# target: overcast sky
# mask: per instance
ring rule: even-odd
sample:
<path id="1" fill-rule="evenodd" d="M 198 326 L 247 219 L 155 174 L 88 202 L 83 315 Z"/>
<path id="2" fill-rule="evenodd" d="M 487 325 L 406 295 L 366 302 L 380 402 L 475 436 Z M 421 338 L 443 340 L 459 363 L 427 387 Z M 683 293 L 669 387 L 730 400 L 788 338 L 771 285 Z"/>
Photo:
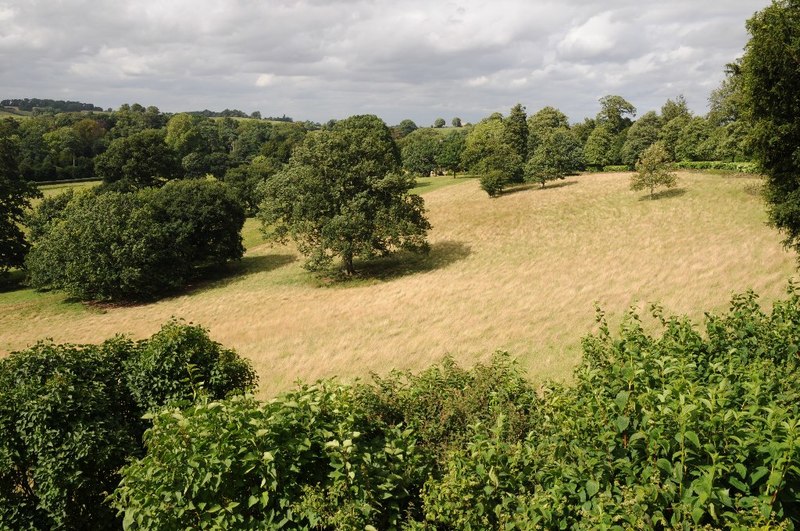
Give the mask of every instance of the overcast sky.
<path id="1" fill-rule="evenodd" d="M 598 113 L 598 99 L 607 94 L 621 94 L 641 112 L 660 108 L 664 101 L 683 93 L 694 112 L 706 113 L 708 95 L 722 81 L 724 65 L 740 56 L 747 37 L 744 20 L 770 3 L 766 0 L 480 0 L 304 0 L 0 0 L 0 99 L 30 97 L 77 100 L 115 108 L 124 102 L 158 106 L 163 111 L 240 109 L 322 122 L 355 114 L 375 113 L 392 125 L 407 117 L 425 126 L 438 117 L 476 121 L 495 111 L 505 112 L 520 101 L 531 113 L 547 105 L 557 106 L 575 122 Z"/>

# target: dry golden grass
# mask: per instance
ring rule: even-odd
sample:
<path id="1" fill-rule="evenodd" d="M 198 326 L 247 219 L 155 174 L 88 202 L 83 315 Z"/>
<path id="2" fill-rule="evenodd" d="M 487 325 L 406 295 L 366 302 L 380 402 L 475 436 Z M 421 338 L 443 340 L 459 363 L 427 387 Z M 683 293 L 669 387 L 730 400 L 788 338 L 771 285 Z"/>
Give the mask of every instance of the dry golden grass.
<path id="1" fill-rule="evenodd" d="M 759 180 L 686 173 L 679 176 L 682 191 L 651 202 L 628 190 L 628 174 L 597 174 L 574 177 L 545 189 L 529 188 L 489 200 L 472 179 L 425 194 L 433 229 L 430 235 L 433 251 L 430 260 L 413 266 L 411 274 L 398 274 L 399 265 L 382 279 L 326 286 L 301 268 L 302 259 L 290 248 L 252 247 L 239 267 L 240 274 L 153 304 L 100 310 L 65 301 L 63 296 L 22 291 L 0 294 L 0 351 L 18 350 L 45 336 L 60 342 L 98 342 L 121 331 L 137 338 L 154 333 L 171 315 L 208 326 L 214 339 L 250 358 L 261 376 L 261 395 L 268 396 L 287 388 L 298 378 L 308 380 L 334 375 L 350 378 L 397 368 L 421 369 L 449 354 L 468 365 L 498 349 L 508 350 L 520 359 L 534 381 L 546 378 L 568 379 L 580 356 L 580 339 L 594 329 L 594 302 L 599 302 L 613 322 L 630 306 L 659 301 L 671 313 L 687 314 L 700 321 L 705 310 L 724 310 L 732 294 L 752 287 L 766 302 L 781 297 L 789 278 L 795 274 L 795 257 L 780 246 L 780 234 L 767 226 L 762 200 L 752 191 Z M 246 240 L 254 241 L 254 227 L 249 220 Z"/>

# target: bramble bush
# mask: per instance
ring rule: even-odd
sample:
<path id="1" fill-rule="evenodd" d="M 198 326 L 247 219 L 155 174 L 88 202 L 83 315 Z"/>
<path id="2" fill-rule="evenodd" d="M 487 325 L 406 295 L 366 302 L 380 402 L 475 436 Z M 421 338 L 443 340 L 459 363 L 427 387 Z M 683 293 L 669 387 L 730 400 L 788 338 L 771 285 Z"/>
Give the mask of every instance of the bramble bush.
<path id="1" fill-rule="evenodd" d="M 172 321 L 149 339 L 137 342 L 120 337 L 113 338 L 100 345 L 59 345 L 44 341 L 0 360 L 0 529 L 119 529 L 121 519 L 105 500 L 116 488 L 120 479 L 119 470 L 130 458 L 143 456 L 142 435 L 149 423 L 141 418 L 145 412 L 176 401 L 187 404 L 200 395 L 218 398 L 252 389 L 255 383 L 255 375 L 248 363 L 209 339 L 205 329 Z M 152 356 L 158 356 L 158 363 L 153 363 Z"/>

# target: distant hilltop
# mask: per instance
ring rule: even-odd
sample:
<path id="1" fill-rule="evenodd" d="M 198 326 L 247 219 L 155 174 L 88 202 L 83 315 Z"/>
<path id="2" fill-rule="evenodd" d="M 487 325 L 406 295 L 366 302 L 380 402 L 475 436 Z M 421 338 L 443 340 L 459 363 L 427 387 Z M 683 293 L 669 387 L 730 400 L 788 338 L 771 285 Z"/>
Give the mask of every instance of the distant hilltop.
<path id="1" fill-rule="evenodd" d="M 7 99 L 0 101 L 0 106 L 5 107 L 14 107 L 21 111 L 32 111 L 35 109 L 52 109 L 63 112 L 98 111 L 103 111 L 102 108 L 93 104 L 73 101 L 31 98 L 24 98 L 22 99 Z"/>

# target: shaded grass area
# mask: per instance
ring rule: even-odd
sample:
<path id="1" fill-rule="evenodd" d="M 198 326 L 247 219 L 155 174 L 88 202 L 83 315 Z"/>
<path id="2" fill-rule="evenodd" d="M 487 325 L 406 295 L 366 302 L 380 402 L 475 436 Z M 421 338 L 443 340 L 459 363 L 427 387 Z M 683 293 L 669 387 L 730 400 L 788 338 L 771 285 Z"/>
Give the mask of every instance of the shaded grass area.
<path id="1" fill-rule="evenodd" d="M 701 322 L 703 310 L 724 310 L 732 293 L 753 288 L 766 303 L 782 296 L 788 279 L 795 274 L 795 256 L 780 245 L 781 235 L 767 226 L 763 200 L 753 192 L 762 182 L 758 179 L 679 172 L 679 186 L 685 192 L 649 202 L 629 190 L 629 173 L 586 174 L 551 184 L 542 190 L 536 185 L 489 200 L 475 179 L 436 177 L 419 181 L 432 225 L 430 256 L 395 256 L 356 265 L 363 276 L 355 281 L 332 284 L 302 269 L 303 259 L 292 246 L 268 246 L 262 242 L 256 219 L 247 220 L 242 234 L 248 251 L 244 259 L 182 293 L 155 303 L 133 307 L 97 308 L 68 302 L 63 296 L 22 289 L 0 292 L 0 351 L 16 350 L 49 335 L 58 341 L 97 342 L 123 331 L 138 339 L 153 334 L 171 315 L 208 326 L 214 339 L 250 358 L 260 375 L 262 397 L 291 387 L 297 378 L 310 380 L 335 374 L 347 379 L 396 368 L 418 370 L 449 354 L 465 365 L 486 359 L 495 348 L 511 351 L 537 382 L 545 378 L 567 379 L 580 355 L 580 339 L 594 328 L 595 303 L 600 303 L 613 325 L 630 306 L 642 307 L 651 302 L 661 302 L 668 313 L 684 313 Z"/>

